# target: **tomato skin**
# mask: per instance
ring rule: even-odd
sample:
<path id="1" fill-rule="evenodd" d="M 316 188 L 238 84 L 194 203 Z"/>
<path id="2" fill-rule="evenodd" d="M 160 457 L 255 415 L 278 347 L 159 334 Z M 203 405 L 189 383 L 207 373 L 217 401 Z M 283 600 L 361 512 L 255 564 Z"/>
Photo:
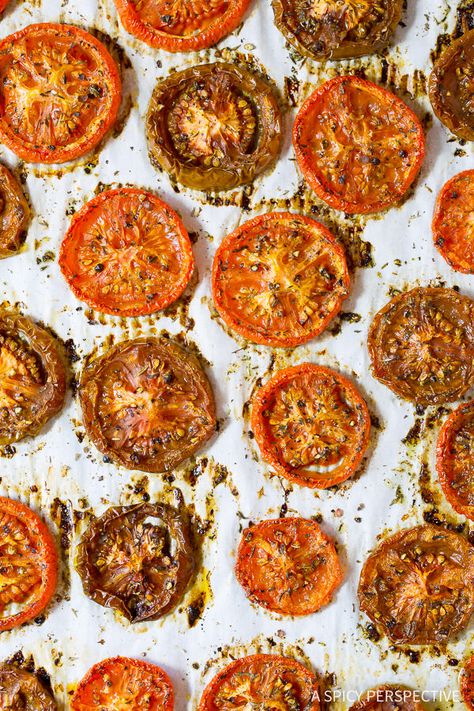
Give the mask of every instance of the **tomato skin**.
<path id="1" fill-rule="evenodd" d="M 418 118 L 401 99 L 381 87 L 355 75 L 337 76 L 324 83 L 310 95 L 298 112 L 293 129 L 293 144 L 298 164 L 303 176 L 317 195 L 333 208 L 351 214 L 363 214 L 379 212 L 399 202 L 417 176 L 425 154 L 425 143 L 423 129 Z M 328 158 L 327 151 L 338 145 L 344 146 L 349 153 L 345 172 L 339 158 Z M 387 126 L 391 126 L 392 136 L 386 149 L 378 145 L 374 134 L 383 130 L 387 133 Z M 362 125 L 360 137 L 355 142 L 353 129 L 358 124 Z M 344 101 L 348 92 L 352 92 L 351 107 L 350 111 Z M 396 140 L 398 147 L 395 151 L 391 145 Z M 328 136 L 328 130 L 332 138 L 322 138 L 322 133 Z M 358 104 L 355 115 L 354 102 Z"/>
<path id="2" fill-rule="evenodd" d="M 474 230 L 470 217 L 474 211 L 474 170 L 466 170 L 452 177 L 443 187 L 437 199 L 432 226 L 434 244 L 447 263 L 455 270 L 463 273 L 474 274 Z"/>
<path id="3" fill-rule="evenodd" d="M 87 153 L 98 144 L 115 121 L 121 99 L 121 82 L 117 65 L 103 44 L 86 31 L 74 26 L 51 23 L 41 23 L 28 26 L 0 41 L 0 77 L 2 84 L 0 95 L 0 141 L 23 160 L 34 163 L 57 164 L 73 160 Z M 17 78 L 10 78 L 9 71 L 25 77 L 26 71 L 23 66 L 26 61 L 29 66 L 35 43 L 40 45 L 44 54 L 38 58 L 38 62 L 43 61 L 47 71 L 53 72 L 48 52 L 63 51 L 67 53 L 80 48 L 96 65 L 95 76 L 104 86 L 93 84 L 88 89 L 87 100 L 81 104 L 92 112 L 86 119 L 88 125 L 81 127 L 75 120 L 73 130 L 80 129 L 79 134 L 75 140 L 67 141 L 62 137 L 58 145 L 53 145 L 41 135 L 46 125 L 45 120 L 39 120 L 30 132 L 31 139 L 21 136 L 16 95 L 7 93 L 16 88 Z M 100 112 L 95 115 L 94 101 L 105 96 Z M 30 104 L 30 115 L 23 112 L 26 118 L 36 119 L 32 112 L 38 108 Z M 48 119 L 57 114 L 50 105 Z M 49 135 L 55 130 L 49 122 Z M 66 66 L 66 58 L 60 66 Z M 81 114 L 76 108 L 76 113 Z"/>
<path id="4" fill-rule="evenodd" d="M 249 5 L 252 0 L 237 0 L 227 3 L 228 8 L 211 21 L 208 26 L 194 34 L 183 35 L 175 34 L 160 29 L 145 21 L 137 10 L 133 0 L 114 0 L 121 21 L 125 30 L 150 46 L 172 52 L 189 52 L 209 48 L 234 31 L 240 23 Z M 161 0 L 163 7 L 162 15 L 166 15 L 166 9 L 169 4 L 165 0 Z M 187 5 L 188 0 L 181 0 L 181 4 Z M 160 0 L 155 3 L 159 5 Z"/>
<path id="5" fill-rule="evenodd" d="M 8 4 L 10 0 L 0 0 L 0 12 L 1 12 L 5 9 Z"/>
<path id="6" fill-rule="evenodd" d="M 383 684 L 367 691 L 365 695 L 359 701 L 352 705 L 349 711 L 424 711 L 425 707 L 421 702 L 417 701 L 413 691 L 404 686 L 389 684 Z"/>
<path id="7" fill-rule="evenodd" d="M 22 189 L 18 182 L 10 171 L 4 166 L 0 164 L 0 259 L 11 256 L 19 251 L 23 243 L 26 236 L 26 231 L 30 217 L 30 210 Z"/>
<path id="8" fill-rule="evenodd" d="M 5 709 L 23 709 L 26 711 L 58 711 L 58 707 L 50 692 L 43 685 L 37 677 L 37 676 L 25 670 L 10 663 L 5 662 L 0 665 L 0 708 Z"/>
<path id="9" fill-rule="evenodd" d="M 461 678 L 460 690 L 465 704 L 470 711 L 474 711 L 474 654 L 467 661 L 464 665 Z"/>
<path id="10" fill-rule="evenodd" d="M 474 401 L 462 405 L 452 412 L 444 423 L 439 433 L 437 445 L 437 469 L 439 480 L 446 498 L 454 510 L 474 521 Z"/>
<path id="11" fill-rule="evenodd" d="M 102 704 L 109 702 L 109 696 L 111 705 L 117 702 L 127 703 L 122 699 L 125 693 L 134 694 L 135 698 L 127 702 L 130 706 L 130 711 L 138 709 L 145 711 L 174 711 L 174 692 L 172 682 L 164 670 L 154 664 L 141 660 L 123 657 L 105 659 L 91 667 L 80 682 L 71 700 L 71 711 L 84 711 L 93 707 L 108 708 Z M 123 678 L 127 673 L 131 674 L 133 683 L 123 684 Z"/>

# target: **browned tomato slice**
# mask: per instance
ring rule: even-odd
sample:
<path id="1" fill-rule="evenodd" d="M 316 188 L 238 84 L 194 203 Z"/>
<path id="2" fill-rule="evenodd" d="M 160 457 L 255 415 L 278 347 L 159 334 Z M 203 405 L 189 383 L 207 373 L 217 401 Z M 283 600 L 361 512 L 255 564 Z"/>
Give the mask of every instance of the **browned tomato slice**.
<path id="1" fill-rule="evenodd" d="M 126 507 L 112 507 L 89 525 L 78 547 L 76 566 L 81 577 L 85 594 L 98 604 L 115 610 L 132 622 L 158 619 L 173 609 L 183 596 L 194 570 L 194 558 L 189 521 L 186 515 L 165 504 L 140 504 Z"/>
<path id="2" fill-rule="evenodd" d="M 418 174 L 425 152 L 423 129 L 417 117 L 401 99 L 385 89 L 355 75 L 337 77 L 324 83 L 305 102 L 297 115 L 293 130 L 293 142 L 299 167 L 311 187 L 319 197 L 332 207 L 350 213 L 371 213 L 381 211 L 400 201 Z"/>
<path id="3" fill-rule="evenodd" d="M 225 238 L 218 249 L 214 258 L 212 282 L 214 303 L 220 314 L 229 327 L 252 342 L 266 345 L 287 347 L 304 343 L 322 332 L 337 313 L 348 294 L 350 282 L 344 251 L 329 231 L 321 224 L 307 217 L 282 212 L 265 214 L 247 222 Z"/>
<path id="4" fill-rule="evenodd" d="M 197 711 L 232 711 L 252 709 L 319 711 L 321 707 L 319 700 L 319 686 L 317 678 L 305 666 L 293 659 L 271 654 L 257 654 L 237 659 L 219 672 L 205 689 Z"/>
<path id="5" fill-rule="evenodd" d="M 23 243 L 26 236 L 26 229 L 28 224 L 30 211 L 21 187 L 9 170 L 4 166 L 0 164 L 0 258 L 4 258 L 12 255 L 19 251 Z"/>
<path id="6" fill-rule="evenodd" d="M 281 115 L 273 89 L 256 74 L 235 65 L 224 63 L 216 63 L 192 67 L 172 74 L 156 86 L 149 107 L 146 127 L 151 161 L 170 174 L 171 178 L 186 186 L 200 190 L 226 190 L 251 181 L 275 162 L 281 146 Z"/>
<path id="7" fill-rule="evenodd" d="M 369 332 L 368 345 L 374 376 L 401 397 L 423 405 L 443 403 L 458 399 L 474 382 L 474 301 L 450 288 L 426 288 L 420 287 L 396 296 L 375 316 Z"/>
<path id="8" fill-rule="evenodd" d="M 13 665 L 14 664 L 4 663 L 0 665 L 0 708 L 15 711 L 57 711 L 58 707 L 50 692 L 45 688 L 35 675 Z"/>
<path id="9" fill-rule="evenodd" d="M 459 534 L 432 526 L 420 526 L 403 530 L 383 541 L 369 557 L 363 567 L 359 583 L 358 595 L 361 608 L 394 644 L 428 645 L 445 642 L 467 626 L 474 608 L 474 548 Z"/>
<path id="10" fill-rule="evenodd" d="M 253 400 L 251 422 L 254 435 L 263 457 L 280 475 L 301 485 L 313 488 L 327 488 L 345 481 L 357 470 L 368 445 L 370 430 L 370 416 L 365 402 L 353 384 L 346 378 L 333 370 L 310 363 L 304 363 L 280 371 L 258 390 Z"/>
<path id="11" fill-rule="evenodd" d="M 387 684 L 376 687 L 368 690 L 360 700 L 351 707 L 349 711 L 424 711 L 424 706 L 421 702 L 417 700 L 415 692 L 407 687 Z"/>
<path id="12" fill-rule="evenodd" d="M 273 0 L 273 5 L 276 24 L 285 37 L 300 53 L 318 60 L 330 59 L 353 58 L 377 52 L 387 45 L 401 17 L 403 6 L 403 0 L 380 0 L 376 3 L 372 0 Z"/>
<path id="13" fill-rule="evenodd" d="M 47 421 L 60 411 L 63 405 L 66 391 L 66 373 L 62 357 L 58 345 L 53 337 L 45 330 L 17 312 L 0 309 L 0 444 L 5 445 L 38 433 Z"/>
<path id="14" fill-rule="evenodd" d="M 466 273 L 474 273 L 474 170 L 467 170 L 456 175 L 444 185 L 438 197 L 432 224 L 434 242 L 437 248 L 444 258 L 455 270 Z"/>
<path id="15" fill-rule="evenodd" d="M 437 468 L 440 482 L 447 499 L 456 511 L 474 521 L 474 401 L 462 405 L 449 416 L 440 431 L 437 446 Z"/>
<path id="16" fill-rule="evenodd" d="M 120 343 L 92 362 L 85 368 L 81 379 L 80 396 L 85 427 L 88 434 L 100 451 L 113 461 L 130 469 L 154 472 L 168 471 L 190 456 L 210 438 L 215 430 L 216 422 L 214 400 L 210 384 L 197 359 L 172 341 L 149 338 L 139 338 Z"/>
<path id="17" fill-rule="evenodd" d="M 276 613 L 287 615 L 306 615 L 315 612 L 329 602 L 343 578 L 340 562 L 332 540 L 326 535 L 314 521 L 298 518 L 283 518 L 263 521 L 250 527 L 243 532 L 237 555 L 236 576 L 250 600 Z"/>
<path id="18" fill-rule="evenodd" d="M 435 64 L 429 80 L 429 96 L 434 111 L 442 123 L 457 136 L 466 140 L 474 140 L 474 30 L 469 30 L 444 50 Z"/>
<path id="19" fill-rule="evenodd" d="M 74 217 L 62 244 L 59 261 L 62 272 L 77 297 L 99 311 L 126 316 L 144 315 L 165 308 L 180 296 L 191 278 L 194 264 L 190 240 L 185 228 L 177 213 L 151 193 L 133 187 L 103 192 L 85 205 Z"/>
<path id="20" fill-rule="evenodd" d="M 474 655 L 469 658 L 463 668 L 461 679 L 461 691 L 463 699 L 469 711 L 474 711 Z"/>

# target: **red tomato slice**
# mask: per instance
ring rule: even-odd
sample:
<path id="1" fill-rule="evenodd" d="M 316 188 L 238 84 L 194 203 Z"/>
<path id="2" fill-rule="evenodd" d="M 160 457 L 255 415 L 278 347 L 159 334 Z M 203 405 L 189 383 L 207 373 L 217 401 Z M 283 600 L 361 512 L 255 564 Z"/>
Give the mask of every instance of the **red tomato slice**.
<path id="1" fill-rule="evenodd" d="M 465 273 L 474 273 L 474 170 L 467 170 L 454 176 L 443 187 L 438 197 L 435 210 L 432 227 L 435 246 L 444 258 L 453 269 Z"/>
<path id="2" fill-rule="evenodd" d="M 10 0 L 0 0 L 0 12 L 1 12 L 5 9 L 8 4 Z"/>
<path id="3" fill-rule="evenodd" d="M 464 666 L 461 678 L 461 693 L 464 701 L 469 711 L 474 711 L 474 655 L 472 655 Z"/>
<path id="4" fill-rule="evenodd" d="M 190 280 L 194 266 L 191 244 L 188 234 L 177 213 L 151 193 L 136 188 L 125 188 L 103 192 L 89 202 L 74 216 L 61 247 L 59 262 L 62 271 L 71 288 L 78 298 L 101 312 L 126 316 L 145 315 L 165 308 L 180 296 Z"/>
<path id="5" fill-rule="evenodd" d="M 418 173 L 425 154 L 425 144 L 423 130 L 419 120 L 404 102 L 390 92 L 355 75 L 337 77 L 323 84 L 304 103 L 296 118 L 293 131 L 293 142 L 299 167 L 311 187 L 320 198 L 336 209 L 361 214 L 381 211 L 398 202 L 407 191 Z"/>
<path id="6" fill-rule="evenodd" d="M 440 431 L 437 446 L 437 468 L 440 482 L 447 500 L 456 511 L 474 521 L 474 401 L 462 405 L 449 416 Z"/>

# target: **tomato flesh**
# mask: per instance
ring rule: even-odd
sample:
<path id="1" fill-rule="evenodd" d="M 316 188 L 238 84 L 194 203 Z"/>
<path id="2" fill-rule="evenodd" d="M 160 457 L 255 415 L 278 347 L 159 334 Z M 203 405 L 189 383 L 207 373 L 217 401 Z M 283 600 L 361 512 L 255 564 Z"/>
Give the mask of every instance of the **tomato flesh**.
<path id="1" fill-rule="evenodd" d="M 474 170 L 467 170 L 455 176 L 445 184 L 438 198 L 433 221 L 433 232 L 434 242 L 438 250 L 446 260 L 455 270 L 466 273 L 474 273 Z"/>
<path id="2" fill-rule="evenodd" d="M 470 711 L 474 711 L 474 656 L 471 656 L 463 668 L 461 679 L 461 691 L 464 702 L 469 710 Z"/>
<path id="3" fill-rule="evenodd" d="M 474 402 L 463 404 L 449 416 L 442 428 L 439 435 L 437 449 L 437 466 L 440 482 L 446 497 L 456 511 L 474 521 Z"/>
<path id="4" fill-rule="evenodd" d="M 368 690 L 361 700 L 354 704 L 349 711 L 424 711 L 425 708 L 423 704 L 417 700 L 414 692 L 406 687 L 394 685 L 382 685 Z"/>
<path id="5" fill-rule="evenodd" d="M 8 257 L 18 252 L 22 245 L 25 237 L 29 218 L 29 208 L 21 187 L 8 169 L 0 164 L 0 258 Z"/>
<path id="6" fill-rule="evenodd" d="M 15 711 L 57 711 L 58 707 L 50 692 L 45 688 L 35 675 L 24 670 L 9 663 L 4 663 L 0 665 L 0 708 Z"/>

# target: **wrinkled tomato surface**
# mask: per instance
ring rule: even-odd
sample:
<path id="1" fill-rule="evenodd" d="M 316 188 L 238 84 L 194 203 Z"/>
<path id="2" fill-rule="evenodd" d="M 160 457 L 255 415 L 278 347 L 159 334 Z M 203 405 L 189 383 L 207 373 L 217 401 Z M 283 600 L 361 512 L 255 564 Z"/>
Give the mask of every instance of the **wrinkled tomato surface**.
<path id="1" fill-rule="evenodd" d="M 437 446 L 437 467 L 439 479 L 446 498 L 456 511 L 474 521 L 474 401 L 462 405 L 452 413 L 448 417 L 440 431 Z"/>
<path id="2" fill-rule="evenodd" d="M 320 334 L 338 312 L 349 291 L 350 281 L 344 251 L 330 232 L 321 224 L 307 217 L 282 212 L 263 215 L 246 222 L 223 240 L 214 257 L 212 284 L 214 304 L 227 325 L 242 336 L 253 342 L 271 346 L 293 346 L 303 343 Z"/>
<path id="3" fill-rule="evenodd" d="M 366 613 L 375 625 L 395 644 L 423 645 L 444 643 L 466 627 L 474 609 L 474 548 L 459 534 L 432 526 L 427 525 L 403 530 L 383 541 L 364 563 L 359 583 L 358 594 L 361 610 Z"/>
<path id="4" fill-rule="evenodd" d="M 111 507 L 100 517 L 92 522 L 84 534 L 78 549 L 76 566 L 82 580 L 84 591 L 90 598 L 102 606 L 112 608 L 133 622 L 158 619 L 169 612 L 181 599 L 193 574 L 194 562 L 190 525 L 186 514 L 165 504 L 139 504 L 125 507 Z"/>
<path id="5" fill-rule="evenodd" d="M 45 688 L 35 675 L 24 670 L 9 663 L 4 663 L 0 665 L 0 708 L 17 711 L 57 711 L 58 707 L 50 692 Z"/>
<path id="6" fill-rule="evenodd" d="M 18 182 L 9 170 L 4 166 L 0 164 L 0 258 L 4 258 L 12 255 L 19 251 L 26 237 L 26 230 L 29 222 L 30 210 L 22 189 Z"/>
<path id="7" fill-rule="evenodd" d="M 355 75 L 339 76 L 324 83 L 304 103 L 295 120 L 293 131 L 293 142 L 299 167 L 310 186 L 320 198 L 334 208 L 349 213 L 371 213 L 381 211 L 400 201 L 418 174 L 425 152 L 424 134 L 419 120 L 404 102 L 387 90 Z"/>
<path id="8" fill-rule="evenodd" d="M 394 297 L 375 317 L 369 330 L 368 345 L 374 376 L 401 397 L 422 405 L 438 404 L 458 399 L 474 382 L 474 301 L 451 288 L 419 287 Z"/>
<path id="9" fill-rule="evenodd" d="M 281 140 L 281 116 L 274 90 L 256 74 L 236 65 L 224 63 L 199 65 L 172 74 L 156 86 L 149 106 L 146 129 L 151 161 L 158 167 L 168 172 L 173 180 L 195 189 L 217 191 L 226 190 L 249 182 L 273 164 L 280 150 Z"/>
<path id="10" fill-rule="evenodd" d="M 365 402 L 349 380 L 333 370 L 310 363 L 299 365 L 281 370 L 259 389 L 253 399 L 251 421 L 253 431 L 262 456 L 278 474 L 301 485 L 313 488 L 326 488 L 343 482 L 353 474 L 359 466 L 368 445 L 370 430 L 370 416 Z"/>
<path id="11" fill-rule="evenodd" d="M 237 578 L 250 600 L 271 611 L 286 615 L 307 615 L 315 612 L 328 603 L 342 580 L 342 569 L 333 542 L 314 521 L 298 518 L 282 518 L 263 521 L 248 528 L 243 532 L 237 555 L 236 570 Z"/>
<path id="12" fill-rule="evenodd" d="M 197 711 L 231 711 L 248 708 L 263 709 L 301 709 L 305 711 L 320 711 L 318 680 L 314 674 L 296 660 L 281 656 L 269 654 L 257 654 L 236 660 L 219 672 L 205 689 Z"/>
<path id="13" fill-rule="evenodd" d="M 85 205 L 74 217 L 62 244 L 59 261 L 62 272 L 77 297 L 99 311 L 126 316 L 144 315 L 165 308 L 182 294 L 192 275 L 194 264 L 190 240 L 185 228 L 177 213 L 151 193 L 133 187 L 103 192 Z"/>
<path id="14" fill-rule="evenodd" d="M 25 161 L 41 163 L 62 163 L 84 155 L 99 143 L 115 120 L 121 99 L 121 83 L 117 66 L 105 46 L 86 31 L 70 25 L 46 23 L 30 25 L 0 41 L 0 141 Z"/>
<path id="15" fill-rule="evenodd" d="M 471 656 L 464 666 L 463 669 L 461 679 L 461 691 L 464 702 L 469 710 L 470 711 L 474 711 L 474 656 Z"/>
<path id="16" fill-rule="evenodd" d="M 190 456 L 208 440 L 215 431 L 216 421 L 214 400 L 210 384 L 198 360 L 171 340 L 150 338 L 130 340 L 120 343 L 87 365 L 82 374 L 80 389 L 80 397 L 85 428 L 89 436 L 101 452 L 116 463 L 131 469 L 154 472 L 168 471 Z"/>
<path id="17" fill-rule="evenodd" d="M 424 711 L 425 707 L 421 702 L 417 700 L 416 695 L 412 690 L 402 686 L 386 684 L 368 690 L 360 700 L 351 706 L 350 711 Z"/>
<path id="18" fill-rule="evenodd" d="M 456 175 L 444 185 L 438 197 L 432 225 L 434 242 L 437 248 L 446 261 L 457 271 L 474 274 L 474 170 L 467 170 Z"/>

